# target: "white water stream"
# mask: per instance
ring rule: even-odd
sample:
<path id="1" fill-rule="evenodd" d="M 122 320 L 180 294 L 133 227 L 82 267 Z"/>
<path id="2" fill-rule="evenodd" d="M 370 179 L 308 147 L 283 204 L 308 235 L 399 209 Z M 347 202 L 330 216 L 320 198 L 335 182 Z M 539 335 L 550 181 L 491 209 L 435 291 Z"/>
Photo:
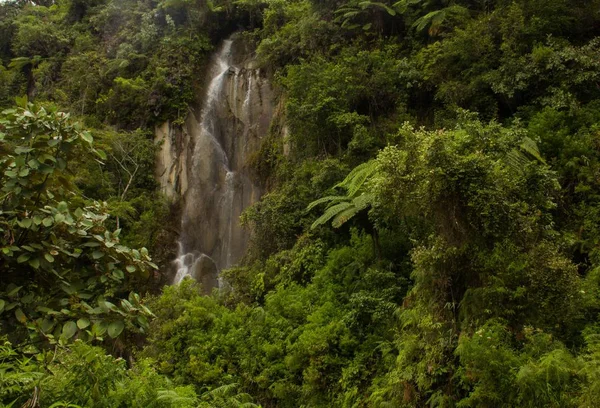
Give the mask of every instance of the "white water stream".
<path id="1" fill-rule="evenodd" d="M 229 39 L 224 41 L 208 70 L 210 76 L 205 94 L 203 107 L 190 135 L 193 139 L 193 152 L 187 172 L 188 188 L 185 192 L 180 239 L 178 245 L 178 255 L 175 263 L 177 270 L 173 283 L 178 284 L 186 277 L 191 277 L 201 282 L 206 292 L 222 283 L 219 274 L 220 270 L 232 267 L 240 260 L 247 246 L 248 234 L 239 224 L 239 214 L 260 196 L 260 190 L 251 179 L 246 168 L 247 157 L 258 145 L 257 141 L 268 128 L 271 112 L 262 102 L 267 84 L 260 82 L 260 70 L 237 66 L 233 40 Z M 261 123 L 252 121 L 254 116 L 260 116 Z"/>

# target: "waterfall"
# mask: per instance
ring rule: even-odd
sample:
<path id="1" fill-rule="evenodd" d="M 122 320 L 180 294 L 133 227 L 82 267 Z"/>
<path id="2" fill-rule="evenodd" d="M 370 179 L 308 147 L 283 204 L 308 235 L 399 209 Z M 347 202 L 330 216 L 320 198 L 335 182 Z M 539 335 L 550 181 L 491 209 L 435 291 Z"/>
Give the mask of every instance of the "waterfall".
<path id="1" fill-rule="evenodd" d="M 256 152 L 260 144 L 260 138 L 267 133 L 272 114 L 272 102 L 270 86 L 248 54 L 242 42 L 233 37 L 224 41 L 215 55 L 207 71 L 208 77 L 201 110 L 198 116 L 191 112 L 185 125 L 190 142 L 186 152 L 178 152 L 177 163 L 185 163 L 187 168 L 177 170 L 186 173 L 181 177 L 185 182 L 185 191 L 179 192 L 183 197 L 183 207 L 177 257 L 175 261 L 176 272 L 173 283 L 178 284 L 186 277 L 191 277 L 202 283 L 204 290 L 209 291 L 222 283 L 219 276 L 219 271 L 233 266 L 240 261 L 247 247 L 248 233 L 240 226 L 239 217 L 242 211 L 257 200 L 262 193 L 260 187 L 252 178 L 247 163 L 250 155 Z M 176 163 L 162 164 L 171 173 L 175 172 Z M 184 160 L 180 155 L 188 155 Z"/>

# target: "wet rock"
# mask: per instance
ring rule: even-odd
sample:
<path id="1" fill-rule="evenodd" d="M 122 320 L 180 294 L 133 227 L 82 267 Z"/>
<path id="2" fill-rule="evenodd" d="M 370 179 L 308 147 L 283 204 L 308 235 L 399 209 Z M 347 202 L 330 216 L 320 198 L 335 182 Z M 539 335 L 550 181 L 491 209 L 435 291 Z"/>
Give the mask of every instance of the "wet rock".
<path id="1" fill-rule="evenodd" d="M 156 175 L 163 191 L 170 198 L 184 200 L 175 284 L 188 275 L 202 282 L 208 292 L 216 283 L 219 270 L 233 266 L 240 261 L 247 248 L 249 233 L 240 225 L 239 218 L 243 210 L 258 200 L 262 194 L 261 187 L 252 179 L 248 163 L 251 157 L 259 150 L 262 138 L 267 135 L 273 115 L 273 95 L 269 81 L 252 58 L 252 51 L 244 41 L 233 38 L 225 41 L 209 68 L 207 76 L 208 80 L 201 110 L 189 114 L 183 129 L 177 131 L 168 123 L 156 128 L 156 142 L 161 143 L 157 159 Z"/>

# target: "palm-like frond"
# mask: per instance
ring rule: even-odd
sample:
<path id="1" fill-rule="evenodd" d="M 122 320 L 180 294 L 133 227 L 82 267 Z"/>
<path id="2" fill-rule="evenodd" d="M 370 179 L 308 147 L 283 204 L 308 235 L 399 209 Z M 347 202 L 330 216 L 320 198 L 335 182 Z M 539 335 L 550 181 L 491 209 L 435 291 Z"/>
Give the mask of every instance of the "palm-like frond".
<path id="1" fill-rule="evenodd" d="M 347 176 L 342 182 L 339 183 L 334 187 L 339 188 L 343 188 L 348 191 L 347 196 L 350 197 L 354 197 L 364 185 L 364 184 L 376 171 L 377 167 L 375 159 L 361 164 L 354 168 Z"/>
<path id="2" fill-rule="evenodd" d="M 308 211 L 312 210 L 312 209 L 318 205 L 325 203 L 329 203 L 330 206 L 334 204 L 342 201 L 347 200 L 347 196 L 327 196 L 316 200 L 310 203 L 307 208 Z"/>
<path id="3" fill-rule="evenodd" d="M 336 214 L 332 221 L 332 225 L 334 228 L 338 228 L 342 226 L 343 224 L 356 215 L 359 211 L 356 207 L 351 205 L 350 207 L 349 207 L 345 210 L 341 212 Z"/>
<path id="4" fill-rule="evenodd" d="M 190 405 L 196 402 L 196 398 L 185 396 L 180 395 L 177 391 L 173 390 L 159 390 L 158 393 L 157 401 L 166 402 L 176 406 Z"/>
<path id="5" fill-rule="evenodd" d="M 380 2 L 364 1 L 363 1 L 359 3 L 359 6 L 364 10 L 371 7 L 379 8 L 386 11 L 390 16 L 394 16 L 396 15 L 396 11 L 392 8 L 385 4 Z"/>
<path id="6" fill-rule="evenodd" d="M 346 201 L 341 203 L 340 203 L 331 207 L 327 208 L 324 214 L 319 217 L 312 225 L 311 228 L 313 229 L 320 225 L 322 225 L 326 223 L 341 212 L 353 206 L 352 202 Z"/>
<path id="7" fill-rule="evenodd" d="M 547 164 L 540 152 L 536 142 L 529 137 L 525 137 L 517 148 L 513 149 L 507 153 L 504 159 L 505 162 L 509 167 L 518 172 L 522 172 L 526 165 L 530 162 L 532 158 L 544 164 Z"/>
<path id="8" fill-rule="evenodd" d="M 358 213 L 364 210 L 370 206 L 373 200 L 373 196 L 364 191 L 365 183 L 377 172 L 377 165 L 375 159 L 359 165 L 352 170 L 343 181 L 334 186 L 334 188 L 344 188 L 348 193 L 344 196 L 326 196 L 312 202 L 308 205 L 307 210 L 311 210 L 318 205 L 328 203 L 325 212 L 312 224 L 311 228 L 315 228 L 332 220 L 332 227 L 338 228 Z"/>
<path id="9" fill-rule="evenodd" d="M 201 398 L 222 398 L 230 396 L 236 392 L 238 387 L 238 383 L 231 383 L 229 384 L 225 384 L 203 394 Z"/>
<path id="10" fill-rule="evenodd" d="M 356 197 L 352 200 L 352 204 L 360 211 L 370 206 L 373 201 L 374 197 L 372 194 L 368 193 L 362 193 L 360 196 Z"/>
<path id="11" fill-rule="evenodd" d="M 429 35 L 435 35 L 445 20 L 451 17 L 466 17 L 469 15 L 469 11 L 464 6 L 454 5 L 442 9 L 433 11 L 416 20 L 412 27 L 418 31 L 423 31 L 427 27 L 429 27 Z"/>
<path id="12" fill-rule="evenodd" d="M 250 395 L 246 393 L 239 393 L 238 391 L 239 385 L 235 383 L 223 385 L 205 393 L 201 397 L 202 401 L 199 406 L 199 408 L 207 407 L 214 408 L 259 408 L 259 406 L 253 403 Z"/>
<path id="13" fill-rule="evenodd" d="M 392 5 L 392 7 L 400 13 L 402 14 L 406 12 L 411 5 L 415 5 L 422 2 L 424 0 L 400 0 Z"/>
<path id="14" fill-rule="evenodd" d="M 545 164 L 546 162 L 543 157 L 542 157 L 537 144 L 535 141 L 528 137 L 524 137 L 524 138 L 520 146 L 521 149 L 525 152 L 532 156 L 532 157 Z"/>

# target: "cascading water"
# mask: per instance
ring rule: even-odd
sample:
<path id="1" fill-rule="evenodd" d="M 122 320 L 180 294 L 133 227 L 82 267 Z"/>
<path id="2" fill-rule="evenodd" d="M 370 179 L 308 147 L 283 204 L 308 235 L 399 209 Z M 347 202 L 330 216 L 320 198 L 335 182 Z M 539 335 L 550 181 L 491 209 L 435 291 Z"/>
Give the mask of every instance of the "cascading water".
<path id="1" fill-rule="evenodd" d="M 182 223 L 177 256 L 175 263 L 177 270 L 173 284 L 179 284 L 187 275 L 201 282 L 205 292 L 220 284 L 219 271 L 233 266 L 241 259 L 247 246 L 248 234 L 240 225 L 239 218 L 242 211 L 260 198 L 261 188 L 251 179 L 247 164 L 249 157 L 260 147 L 260 139 L 267 131 L 272 116 L 271 91 L 268 81 L 261 76 L 261 71 L 253 67 L 254 63 L 251 59 L 244 59 L 247 53 L 241 41 L 229 39 L 224 41 L 208 70 L 209 79 L 201 112 L 197 121 L 195 114 L 190 114 L 186 123 L 186 131 L 190 142 L 186 152 L 178 152 L 179 156 L 187 154 L 186 158 L 177 157 L 177 163 L 186 163 L 187 168 L 178 170 L 184 182 Z M 177 164 L 162 163 L 167 176 L 176 171 Z"/>

